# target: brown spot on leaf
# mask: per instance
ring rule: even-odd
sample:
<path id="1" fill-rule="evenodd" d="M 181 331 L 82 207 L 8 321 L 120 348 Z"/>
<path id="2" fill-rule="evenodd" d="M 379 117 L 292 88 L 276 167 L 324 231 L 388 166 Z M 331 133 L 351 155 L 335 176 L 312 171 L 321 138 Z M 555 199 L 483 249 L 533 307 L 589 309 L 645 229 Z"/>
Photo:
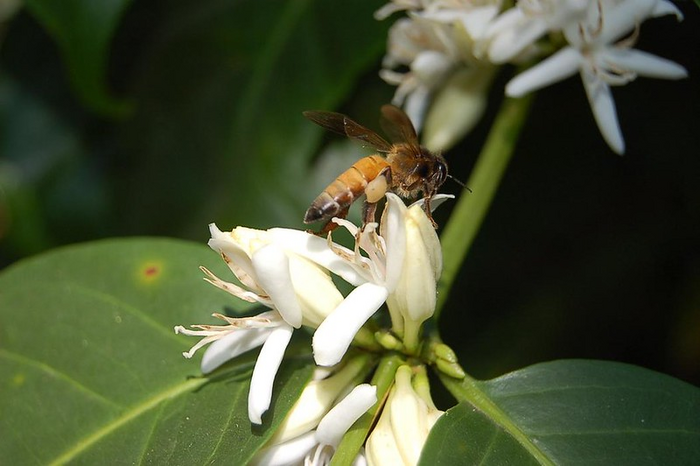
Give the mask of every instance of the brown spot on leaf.
<path id="1" fill-rule="evenodd" d="M 157 280 L 162 276 L 163 270 L 163 265 L 158 261 L 148 261 L 141 264 L 138 270 L 138 278 L 140 282 L 146 284 L 150 284 Z"/>

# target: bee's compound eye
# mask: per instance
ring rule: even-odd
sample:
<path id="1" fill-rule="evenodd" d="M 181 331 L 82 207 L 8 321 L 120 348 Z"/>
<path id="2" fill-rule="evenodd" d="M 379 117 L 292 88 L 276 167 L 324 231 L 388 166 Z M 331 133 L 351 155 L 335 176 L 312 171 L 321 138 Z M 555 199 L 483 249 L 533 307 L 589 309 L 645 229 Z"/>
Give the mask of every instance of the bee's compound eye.
<path id="1" fill-rule="evenodd" d="M 436 181 L 438 185 L 439 185 L 443 184 L 447 177 L 447 165 L 444 163 L 440 161 L 437 162 L 436 173 Z"/>

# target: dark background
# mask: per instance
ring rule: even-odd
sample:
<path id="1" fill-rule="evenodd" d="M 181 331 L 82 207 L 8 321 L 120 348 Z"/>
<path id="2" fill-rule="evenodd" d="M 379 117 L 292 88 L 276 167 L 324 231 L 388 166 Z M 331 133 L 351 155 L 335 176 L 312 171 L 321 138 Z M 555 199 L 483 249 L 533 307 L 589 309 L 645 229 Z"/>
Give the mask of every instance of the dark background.
<path id="1" fill-rule="evenodd" d="M 317 152 L 322 136 L 299 116 L 301 110 L 312 108 L 337 109 L 373 127 L 379 105 L 390 100 L 393 90 L 377 77 L 389 22 L 375 23 L 370 14 L 381 2 L 361 8 L 305 1 L 298 32 L 269 67 L 247 67 L 264 41 L 275 41 L 285 21 L 263 16 L 283 3 L 202 1 L 195 5 L 165 0 L 132 3 L 120 20 L 107 59 L 107 83 L 114 95 L 136 104 L 133 112 L 116 117 L 97 110 L 77 93 L 55 41 L 29 11 L 22 11 L 3 26 L 0 66 L 0 266 L 61 245 L 111 236 L 164 235 L 207 242 L 206 224 L 213 219 L 224 229 L 239 224 L 263 227 L 278 225 L 300 227 L 304 208 L 327 179 L 314 180 L 310 158 Z M 698 85 L 700 48 L 700 13 L 692 2 L 677 2 L 687 17 L 681 24 L 671 17 L 650 20 L 643 24 L 638 47 L 686 66 L 691 77 L 677 82 L 642 78 L 613 91 L 628 151 L 622 157 L 615 155 L 599 136 L 578 76 L 539 92 L 512 162 L 449 299 L 440 326 L 444 340 L 455 348 L 465 369 L 477 377 L 489 378 L 532 363 L 563 358 L 591 358 L 624 361 L 661 371 L 700 386 L 700 126 Z M 493 87 L 490 108 L 480 126 L 446 156 L 454 176 L 466 180 L 502 97 L 502 87 L 512 70 L 505 70 Z M 314 54 L 344 63 L 324 70 L 307 64 Z M 445 223 L 450 206 L 437 212 L 438 223 Z M 333 18 L 347 25 L 342 32 L 329 25 Z M 462 195 L 453 183 L 444 189 Z M 308 65 L 308 77 L 298 70 Z M 300 143 L 284 135 L 298 135 Z"/>

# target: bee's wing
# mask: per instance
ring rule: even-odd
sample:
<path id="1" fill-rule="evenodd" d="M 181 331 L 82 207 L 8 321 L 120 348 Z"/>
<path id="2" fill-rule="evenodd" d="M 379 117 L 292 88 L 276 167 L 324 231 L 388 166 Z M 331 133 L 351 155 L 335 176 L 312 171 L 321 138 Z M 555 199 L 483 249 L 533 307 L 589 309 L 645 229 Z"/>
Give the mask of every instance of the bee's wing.
<path id="1" fill-rule="evenodd" d="M 393 105 L 382 105 L 381 110 L 382 117 L 380 121 L 383 129 L 393 143 L 407 143 L 414 148 L 420 153 L 420 146 L 416 131 L 411 121 L 404 111 Z"/>
<path id="2" fill-rule="evenodd" d="M 392 148 L 390 144 L 375 132 L 359 124 L 348 117 L 342 114 L 334 112 L 318 111 L 306 111 L 302 113 L 306 118 L 326 129 L 359 141 L 365 144 L 373 147 L 381 152 L 387 152 Z"/>

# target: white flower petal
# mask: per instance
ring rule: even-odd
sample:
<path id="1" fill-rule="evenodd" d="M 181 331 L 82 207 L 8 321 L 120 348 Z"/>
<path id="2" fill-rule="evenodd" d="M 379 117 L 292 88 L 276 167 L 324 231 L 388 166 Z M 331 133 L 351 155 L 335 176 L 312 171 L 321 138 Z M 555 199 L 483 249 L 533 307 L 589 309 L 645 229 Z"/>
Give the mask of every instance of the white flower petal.
<path id="1" fill-rule="evenodd" d="M 329 411 L 338 397 L 347 392 L 348 387 L 355 384 L 355 380 L 364 368 L 364 360 L 359 358 L 351 359 L 338 372 L 324 379 L 311 381 L 304 389 L 294 405 L 269 441 L 269 444 L 283 443 L 316 428 L 321 420 Z M 321 369 L 328 369 L 316 367 L 315 372 Z"/>
<path id="2" fill-rule="evenodd" d="M 507 29 L 493 39 L 488 50 L 488 57 L 491 62 L 495 64 L 501 64 L 510 60 L 527 47 L 533 43 L 546 32 L 548 28 L 546 23 L 542 20 L 538 19 L 532 19 L 528 21 L 524 21 L 512 28 Z"/>
<path id="3" fill-rule="evenodd" d="M 476 67 L 456 70 L 448 79 L 442 88 L 436 95 L 427 114 L 423 130 L 422 138 L 425 146 L 434 151 L 444 151 L 450 148 L 472 130 L 482 117 L 488 101 L 487 91 L 494 74 L 492 67 Z"/>
<path id="4" fill-rule="evenodd" d="M 305 434 L 284 443 L 265 448 L 259 452 L 251 461 L 250 465 L 271 466 L 283 466 L 295 464 L 300 464 L 309 451 L 316 446 L 317 442 L 315 436 L 315 431 L 310 431 Z"/>
<path id="5" fill-rule="evenodd" d="M 236 330 L 212 343 L 203 355 L 201 363 L 201 370 L 204 374 L 208 374 L 229 360 L 263 344 L 270 333 L 270 328 L 250 328 Z"/>
<path id="6" fill-rule="evenodd" d="M 372 430 L 366 442 L 365 452 L 369 465 L 373 466 L 392 465 L 403 465 L 404 461 L 400 452 L 391 422 L 391 418 L 389 411 L 395 397 L 395 391 L 393 388 L 389 393 L 389 397 L 375 426 Z"/>
<path id="7" fill-rule="evenodd" d="M 338 307 L 324 321 L 315 332 L 313 338 L 313 352 L 317 364 L 323 366 L 331 366 L 340 362 L 357 332 L 362 326 L 379 308 L 384 302 L 388 295 L 386 288 L 370 283 L 365 283 L 352 291 Z"/>
<path id="8" fill-rule="evenodd" d="M 580 52 L 571 47 L 566 47 L 538 64 L 514 77 L 506 86 L 506 95 L 513 97 L 520 97 L 530 92 L 537 90 L 574 75 L 578 71 L 581 64 L 582 57 Z"/>
<path id="9" fill-rule="evenodd" d="M 293 328 L 285 324 L 281 324 L 281 326 L 273 330 L 268 337 L 263 346 L 257 359 L 251 378 L 248 402 L 248 409 L 250 421 L 255 424 L 261 424 L 263 415 L 270 405 L 274 380 L 293 332 Z"/>
<path id="10" fill-rule="evenodd" d="M 675 15 L 678 21 L 683 21 L 684 17 L 682 13 L 671 1 L 665 0 L 658 0 L 655 5 L 651 13 L 651 16 L 658 17 L 667 15 L 671 14 Z"/>
<path id="11" fill-rule="evenodd" d="M 406 113 L 409 117 L 415 128 L 418 132 L 422 129 L 423 120 L 429 104 L 432 91 L 429 87 L 422 85 L 417 85 L 406 98 L 403 107 Z"/>
<path id="12" fill-rule="evenodd" d="M 396 373 L 393 398 L 390 405 L 386 408 L 391 419 L 391 425 L 398 448 L 406 464 L 417 464 L 423 446 L 429 433 L 427 405 L 416 393 L 411 384 L 411 369 L 402 365 Z"/>
<path id="13" fill-rule="evenodd" d="M 316 327 L 342 302 L 343 296 L 338 290 L 329 274 L 318 265 L 304 258 L 298 257 L 291 257 L 289 263 L 291 278 L 298 302 L 302 310 L 304 325 Z"/>
<path id="14" fill-rule="evenodd" d="M 459 20 L 469 35 L 473 40 L 477 40 L 483 36 L 492 20 L 497 16 L 499 9 L 498 5 L 487 5 L 480 7 L 475 7 L 463 14 L 459 16 Z"/>
<path id="15" fill-rule="evenodd" d="M 209 247 L 220 254 L 226 255 L 228 259 L 227 264 L 230 269 L 239 279 L 244 285 L 250 288 L 255 292 L 260 292 L 255 279 L 255 273 L 250 258 L 250 251 L 244 250 L 243 245 L 236 241 L 229 232 L 221 232 L 216 225 L 213 223 L 209 225 L 211 238 L 208 242 Z M 244 228 L 239 227 L 240 230 L 249 230 Z"/>
<path id="16" fill-rule="evenodd" d="M 370 408 L 376 403 L 377 399 L 376 392 L 378 387 L 368 384 L 362 384 L 357 386 L 344 398 L 326 414 L 320 422 L 316 431 L 316 438 L 319 443 L 332 446 L 337 447 L 345 434 L 352 425 Z"/>
<path id="17" fill-rule="evenodd" d="M 273 243 L 261 248 L 252 255 L 252 263 L 259 283 L 270 297 L 286 322 L 296 328 L 301 326 L 303 318 L 302 311 L 296 296 L 290 273 L 289 258 L 280 247 Z"/>
<path id="18" fill-rule="evenodd" d="M 516 27 L 518 23 L 526 19 L 521 9 L 517 8 L 509 8 L 491 22 L 485 34 L 487 38 L 492 38 L 500 34 L 513 29 Z"/>
<path id="19" fill-rule="evenodd" d="M 460 23 L 471 40 L 476 40 L 482 36 L 486 31 L 490 23 L 497 15 L 499 9 L 497 5 L 490 5 L 481 7 L 437 9 L 423 12 L 420 17 L 445 24 L 450 25 L 456 23 Z"/>
<path id="20" fill-rule="evenodd" d="M 455 196 L 450 194 L 435 194 L 431 199 L 431 212 L 434 212 L 436 208 L 445 202 L 446 200 L 455 198 Z M 415 205 L 422 206 L 425 202 L 425 198 L 421 198 L 414 202 L 409 206 L 409 209 Z"/>
<path id="21" fill-rule="evenodd" d="M 211 223 L 208 225 L 210 231 L 211 239 L 218 241 L 220 241 L 225 240 L 228 235 L 220 230 L 216 225 L 215 223 Z"/>
<path id="22" fill-rule="evenodd" d="M 407 208 L 402 200 L 396 195 L 392 193 L 386 193 L 387 205 L 382 219 L 381 230 L 382 237 L 391 239 L 387 242 L 386 261 L 386 269 L 385 286 L 390 294 L 395 290 L 401 276 L 406 250 L 406 230 L 404 218 L 407 214 Z"/>
<path id="23" fill-rule="evenodd" d="M 207 244 L 211 247 L 210 248 L 218 252 L 223 253 L 232 258 L 239 259 L 247 273 L 252 273 L 252 268 L 251 270 L 249 251 L 243 248 L 243 244 L 237 241 L 231 236 L 230 232 L 223 232 L 213 223 L 209 225 L 211 237 Z M 249 246 L 247 243 L 245 246 Z"/>
<path id="24" fill-rule="evenodd" d="M 688 73 L 686 69 L 680 65 L 672 61 L 643 51 L 632 49 L 623 50 L 610 48 L 606 53 L 606 58 L 619 68 L 629 70 L 634 72 L 641 76 L 670 79 L 681 79 L 687 77 Z"/>
<path id="25" fill-rule="evenodd" d="M 279 244 L 284 245 L 285 249 L 306 258 L 319 265 L 329 270 L 351 284 L 357 286 L 367 281 L 364 275 L 356 268 L 333 252 L 329 247 L 326 239 L 297 230 L 278 228 L 274 228 L 268 230 L 273 240 Z"/>
<path id="26" fill-rule="evenodd" d="M 613 151 L 619 154 L 623 154 L 625 149 L 624 141 L 617 117 L 615 104 L 609 86 L 595 75 L 582 70 L 581 75 L 585 90 L 597 124 L 600 131 L 603 137 Z"/>
<path id="27" fill-rule="evenodd" d="M 411 222 L 410 226 L 414 226 L 417 230 L 417 236 L 414 242 L 416 244 L 422 244 L 427 255 L 435 281 L 439 280 L 442 270 L 442 253 L 441 244 L 438 235 L 421 206 L 413 206 L 408 209 L 407 216 L 407 220 Z M 410 244 L 414 243 L 409 239 L 407 239 Z"/>
<path id="28" fill-rule="evenodd" d="M 641 24 L 652 12 L 657 0 L 625 0 L 618 3 L 613 7 L 603 12 L 604 16 L 602 23 L 602 29 L 595 39 L 597 43 L 608 44 L 616 40 L 634 29 L 636 25 Z"/>
<path id="29" fill-rule="evenodd" d="M 416 327 L 433 315 L 436 304 L 436 284 L 442 269 L 442 252 L 440 243 L 436 232 L 421 206 L 413 205 L 406 213 L 404 218 L 406 250 L 403 263 L 400 267 L 401 273 L 397 286 L 387 302 L 392 317 L 392 321 L 396 326 L 395 315 L 400 314 L 405 322 L 404 343 L 408 346 L 418 342 L 412 340 Z"/>
<path id="30" fill-rule="evenodd" d="M 411 72 L 417 77 L 422 84 L 432 89 L 438 87 L 443 81 L 445 76 L 449 71 L 453 65 L 453 61 L 443 53 L 432 50 L 428 50 L 419 53 L 410 65 Z"/>

